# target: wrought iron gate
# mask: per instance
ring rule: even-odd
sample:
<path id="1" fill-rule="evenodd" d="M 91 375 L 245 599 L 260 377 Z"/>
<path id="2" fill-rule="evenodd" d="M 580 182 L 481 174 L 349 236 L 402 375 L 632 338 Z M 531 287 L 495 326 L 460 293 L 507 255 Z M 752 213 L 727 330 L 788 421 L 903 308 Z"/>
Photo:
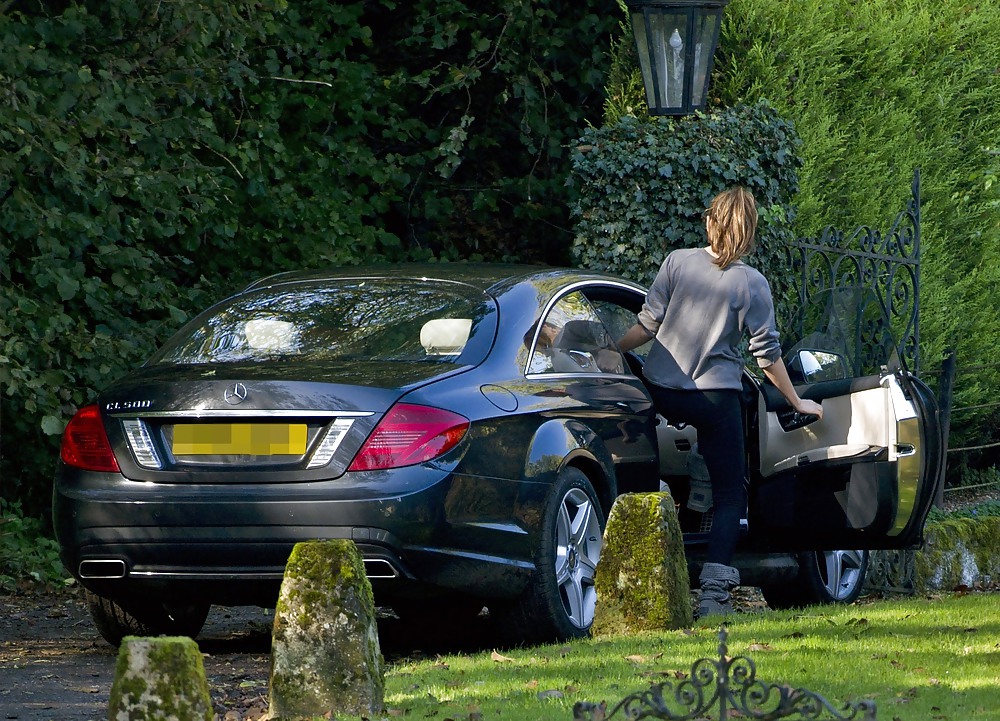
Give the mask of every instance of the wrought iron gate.
<path id="1" fill-rule="evenodd" d="M 798 313 L 792 321 L 797 337 L 801 337 L 808 314 L 830 290 L 847 287 L 865 289 L 868 303 L 860 307 L 864 322 L 852 323 L 858 335 L 850 344 L 858 351 L 852 359 L 855 374 L 860 375 L 884 364 L 891 353 L 896 353 L 910 371 L 919 375 L 919 277 L 920 233 L 920 169 L 914 172 L 911 198 L 906 209 L 898 214 L 890 230 L 885 233 L 863 225 L 849 235 L 833 228 L 827 228 L 818 239 L 802 239 L 788 250 L 788 260 L 793 270 L 793 289 L 797 295 Z M 866 583 L 866 592 L 885 593 L 913 593 L 914 554 L 912 550 L 871 552 L 869 577 Z"/>
<path id="2" fill-rule="evenodd" d="M 919 267 L 920 241 L 920 169 L 914 172 L 911 198 L 906 209 L 899 213 L 888 233 L 864 225 L 849 234 L 831 227 L 826 229 L 819 238 L 801 240 L 786 249 L 788 263 L 792 269 L 792 290 L 797 299 L 797 314 L 789 322 L 793 337 L 802 337 L 808 312 L 815 311 L 832 289 L 855 288 L 865 291 L 864 303 L 859 307 L 863 317 L 855 324 L 857 336 L 850 340 L 857 352 L 852 360 L 855 374 L 860 375 L 885 364 L 887 357 L 895 351 L 910 371 L 919 374 Z"/>

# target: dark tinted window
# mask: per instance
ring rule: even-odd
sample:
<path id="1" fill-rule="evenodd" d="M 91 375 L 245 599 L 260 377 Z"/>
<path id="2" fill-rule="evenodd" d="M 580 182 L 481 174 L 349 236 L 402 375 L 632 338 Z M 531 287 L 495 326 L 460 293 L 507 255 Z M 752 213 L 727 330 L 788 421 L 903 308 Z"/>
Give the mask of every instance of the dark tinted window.
<path id="1" fill-rule="evenodd" d="M 197 364 L 239 362 L 287 357 L 332 360 L 398 360 L 475 364 L 482 361 L 492 344 L 495 328 L 495 304 L 487 295 L 462 284 L 424 280 L 349 279 L 319 283 L 279 285 L 242 294 L 212 308 L 184 327 L 151 359 L 150 363 Z"/>

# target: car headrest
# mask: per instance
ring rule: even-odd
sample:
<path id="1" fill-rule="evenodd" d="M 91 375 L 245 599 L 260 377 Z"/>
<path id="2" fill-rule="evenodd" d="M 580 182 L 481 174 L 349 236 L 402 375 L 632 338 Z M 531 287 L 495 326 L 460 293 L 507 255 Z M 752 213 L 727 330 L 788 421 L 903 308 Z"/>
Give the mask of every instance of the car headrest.
<path id="1" fill-rule="evenodd" d="M 455 355 L 461 353 L 470 335 L 472 320 L 467 318 L 442 318 L 428 321 L 422 327 L 420 333 L 420 342 L 427 354 L 436 356 Z"/>
<path id="2" fill-rule="evenodd" d="M 244 333 L 250 347 L 256 350 L 291 352 L 298 349 L 298 336 L 295 325 L 291 322 L 274 319 L 254 319 L 246 322 L 244 329 Z"/>

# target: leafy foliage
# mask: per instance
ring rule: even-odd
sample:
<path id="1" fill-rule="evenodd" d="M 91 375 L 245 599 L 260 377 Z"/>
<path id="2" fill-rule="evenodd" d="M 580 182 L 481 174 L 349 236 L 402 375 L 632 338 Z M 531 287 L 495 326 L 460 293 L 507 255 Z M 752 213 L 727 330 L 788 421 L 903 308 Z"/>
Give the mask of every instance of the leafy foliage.
<path id="1" fill-rule="evenodd" d="M 14 490 L 35 480 L 34 493 L 26 493 L 26 502 L 34 508 L 45 491 L 37 479 L 21 479 L 22 468 L 51 473 L 54 444 L 47 438 L 62 431 L 65 416 L 86 399 L 92 389 L 138 361 L 164 329 L 184 319 L 185 310 L 201 300 L 200 264 L 184 253 L 211 244 L 227 221 L 218 211 L 231 208 L 232 179 L 219 170 L 220 142 L 215 134 L 216 110 L 233 99 L 227 83 L 239 77 L 245 36 L 225 37 L 223 26 L 239 24 L 247 6 L 235 2 L 186 8 L 184 16 L 174 3 L 162 7 L 155 18 L 134 5 L 110 4 L 101 13 L 71 4 L 58 16 L 1 15 L 3 100 L 0 102 L 0 381 L 5 386 L 3 478 L 13 480 Z"/>
<path id="2" fill-rule="evenodd" d="M 604 269 L 649 284 L 666 254 L 672 249 L 704 245 L 703 211 L 718 192 L 734 185 L 743 185 L 752 191 L 761 210 L 757 248 L 751 261 L 770 279 L 776 298 L 782 296 L 784 269 L 782 245 L 792 239 L 789 223 L 795 218 L 792 203 L 797 184 L 799 139 L 793 127 L 764 102 L 751 106 L 740 106 L 678 119 L 639 119 L 627 115 L 599 129 L 589 129 L 578 142 L 573 156 L 574 172 L 569 181 L 578 194 L 573 207 L 578 218 L 577 233 L 572 249 L 575 261 L 582 266 Z"/>
<path id="3" fill-rule="evenodd" d="M 803 161 L 794 230 L 798 236 L 813 236 L 829 225 L 849 230 L 859 225 L 887 228 L 908 197 L 913 170 L 920 167 L 922 179 L 921 354 L 924 368 L 936 367 L 950 346 L 957 350 L 959 368 L 978 368 L 956 384 L 956 407 L 980 406 L 995 400 L 1000 381 L 1000 368 L 994 360 L 1000 334 L 992 303 L 982 301 L 994 296 L 1000 281 L 1000 189 L 997 183 L 997 129 L 1000 125 L 1000 87 L 995 80 L 1000 61 L 1000 5 L 962 0 L 873 0 L 861 4 L 847 0 L 733 0 L 725 12 L 711 93 L 718 104 L 751 103 L 765 97 L 781 115 L 793 121 L 802 138 Z M 952 446 L 984 444 L 983 428 L 997 428 L 1000 409 L 994 404 L 953 416 Z"/>
<path id="4" fill-rule="evenodd" d="M 50 586 L 66 578 L 67 574 L 59 558 L 57 545 L 55 541 L 45 536 L 43 525 L 38 519 L 24 516 L 20 503 L 0 498 L 0 593 L 10 593 L 28 586 L 43 587 Z"/>
<path id="5" fill-rule="evenodd" d="M 558 262 L 565 258 L 569 237 L 565 183 L 567 142 L 601 112 L 606 47 L 615 22 L 596 0 L 576 4 L 570 18 L 556 4 L 503 0 L 486 5 L 459 0 L 354 2 L 213 0 L 197 3 L 76 2 L 4 4 L 0 16 L 0 291 L 0 374 L 5 441 L 0 467 L 7 497 L 21 497 L 31 514 L 45 508 L 59 435 L 70 413 L 118 375 L 135 365 L 192 313 L 260 275 L 296 268 L 408 259 L 515 258 Z"/>

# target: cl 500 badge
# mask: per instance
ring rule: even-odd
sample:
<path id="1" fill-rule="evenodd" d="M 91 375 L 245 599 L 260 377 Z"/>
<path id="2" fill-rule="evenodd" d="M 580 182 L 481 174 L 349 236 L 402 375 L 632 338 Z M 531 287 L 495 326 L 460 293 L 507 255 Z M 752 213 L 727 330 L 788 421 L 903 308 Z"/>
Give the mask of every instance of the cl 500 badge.
<path id="1" fill-rule="evenodd" d="M 151 400 L 131 400 L 129 401 L 122 401 L 110 402 L 106 404 L 105 409 L 109 411 L 132 410 L 136 410 L 148 408 L 151 406 Z"/>

